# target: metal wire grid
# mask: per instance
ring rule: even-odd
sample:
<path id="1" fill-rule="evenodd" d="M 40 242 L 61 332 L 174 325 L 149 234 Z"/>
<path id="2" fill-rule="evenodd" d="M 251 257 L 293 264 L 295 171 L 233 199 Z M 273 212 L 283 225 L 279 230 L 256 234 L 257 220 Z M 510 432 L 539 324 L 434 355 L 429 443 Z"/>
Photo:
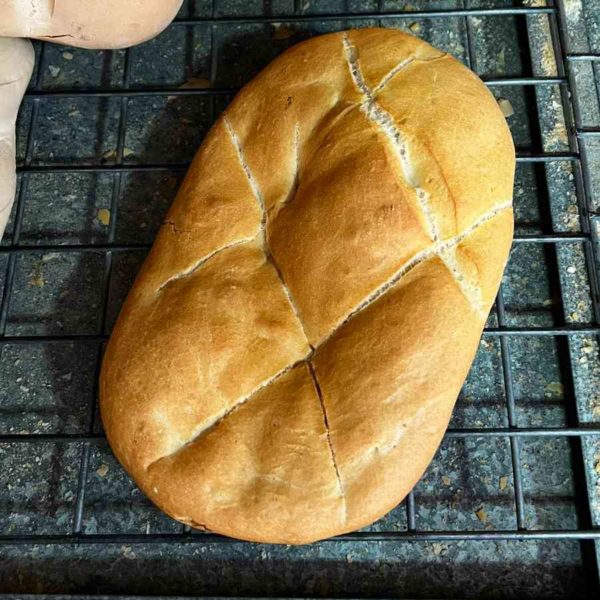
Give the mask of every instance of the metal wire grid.
<path id="1" fill-rule="evenodd" d="M 108 295 L 115 252 L 148 250 L 149 244 L 116 244 L 116 219 L 123 174 L 134 172 L 173 172 L 185 170 L 187 164 L 123 164 L 129 98 L 140 96 L 200 96 L 223 97 L 236 91 L 231 89 L 186 89 L 157 87 L 131 88 L 131 53 L 126 51 L 121 89 L 85 89 L 69 91 L 51 91 L 41 89 L 45 45 L 41 45 L 36 80 L 27 94 L 33 101 L 24 161 L 20 168 L 21 184 L 17 199 L 12 245 L 0 248 L 0 253 L 8 254 L 4 292 L 0 306 L 0 351 L 5 344 L 49 344 L 70 341 L 97 341 L 100 348 L 107 337 Z M 581 528 L 574 530 L 527 530 L 525 524 L 525 504 L 520 459 L 520 440 L 525 437 L 569 437 L 580 441 L 583 437 L 600 434 L 600 425 L 582 425 L 577 421 L 563 428 L 519 427 L 517 423 L 513 377 L 508 339 L 512 336 L 564 336 L 600 334 L 600 296 L 594 250 L 597 241 L 591 221 L 589 196 L 591 187 L 585 150 L 579 139 L 600 135 L 600 128 L 582 128 L 572 64 L 577 61 L 600 61 L 600 54 L 568 53 L 565 10 L 562 0 L 546 7 L 492 8 L 349 14 L 298 14 L 273 17 L 217 18 L 214 1 L 212 18 L 187 18 L 175 20 L 174 27 L 205 23 L 211 25 L 211 40 L 214 49 L 215 28 L 220 24 L 236 24 L 284 22 L 345 21 L 376 19 L 381 23 L 388 19 L 463 17 L 466 21 L 469 63 L 473 52 L 469 17 L 546 14 L 549 20 L 558 73 L 556 77 L 520 77 L 487 79 L 489 86 L 559 86 L 568 131 L 569 153 L 518 154 L 517 161 L 521 163 L 544 163 L 569 160 L 573 166 L 580 213 L 581 232 L 516 235 L 515 244 L 555 244 L 578 242 L 583 245 L 593 301 L 594 322 L 586 325 L 569 324 L 552 327 L 509 327 L 507 323 L 502 288 L 496 302 L 497 327 L 487 327 L 483 335 L 499 337 L 508 416 L 508 427 L 477 429 L 450 429 L 445 436 L 451 438 L 507 437 L 510 443 L 515 495 L 516 529 L 499 531 L 418 531 L 416 523 L 415 497 L 411 491 L 406 502 L 407 532 L 357 532 L 336 538 L 358 542 L 406 540 L 519 540 L 532 539 L 577 540 L 588 545 L 600 540 L 600 529 L 593 527 L 585 478 L 578 495 Z M 104 252 L 104 268 L 100 335 L 80 335 L 8 336 L 6 332 L 17 257 L 24 253 L 41 251 L 65 252 Z M 97 172 L 113 174 L 114 180 L 110 210 L 111 214 L 107 243 L 59 245 L 55 244 L 29 245 L 21 244 L 24 204 L 30 174 L 42 172 L 61 173 Z M 48 98 L 58 97 L 120 98 L 116 158 L 114 164 L 82 163 L 45 166 L 32 164 L 40 104 Z M 190 531 L 186 526 L 178 533 L 134 534 L 82 534 L 82 524 L 91 445 L 105 437 L 95 432 L 96 397 L 89 408 L 87 434 L 0 434 L 0 443 L 77 443 L 82 448 L 72 530 L 71 534 L 27 535 L 0 534 L 0 544 L 41 544 L 74 543 L 82 544 L 187 542 L 191 543 L 226 542 L 231 540 L 215 534 Z M 212 51 L 211 82 L 214 78 L 216 53 Z M 585 462 L 581 454 L 577 460 Z"/>

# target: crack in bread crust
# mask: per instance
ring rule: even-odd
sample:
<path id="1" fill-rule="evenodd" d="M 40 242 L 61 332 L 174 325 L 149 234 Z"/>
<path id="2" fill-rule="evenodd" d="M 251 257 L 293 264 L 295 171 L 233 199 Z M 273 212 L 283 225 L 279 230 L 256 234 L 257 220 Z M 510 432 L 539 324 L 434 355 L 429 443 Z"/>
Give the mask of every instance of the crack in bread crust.
<path id="1" fill-rule="evenodd" d="M 223 121 L 231 141 L 235 149 L 239 162 L 247 178 L 251 189 L 255 198 L 259 205 L 262 214 L 261 221 L 261 228 L 264 236 L 264 230 L 266 225 L 267 215 L 264 197 L 260 188 L 244 156 L 241 143 L 228 118 L 224 114 Z"/>
<path id="2" fill-rule="evenodd" d="M 353 80 L 357 89 L 366 97 L 360 108 L 370 121 L 376 124 L 389 141 L 399 163 L 404 179 L 409 187 L 413 189 L 424 220 L 428 237 L 435 242 L 439 240 L 440 234 L 438 225 L 429 205 L 429 193 L 420 186 L 419 178 L 413 167 L 410 158 L 410 150 L 409 145 L 402 131 L 398 128 L 392 115 L 384 109 L 376 102 L 375 95 L 366 82 L 360 66 L 357 48 L 351 42 L 346 32 L 342 38 L 345 57 Z"/>
<path id="3" fill-rule="evenodd" d="M 483 298 L 481 289 L 468 281 L 462 272 L 456 257 L 456 248 L 442 250 L 439 254 L 440 258 L 452 275 L 452 276 L 462 293 L 472 306 L 479 314 L 481 318 L 485 319 L 487 315 L 485 314 Z"/>
<path id="4" fill-rule="evenodd" d="M 507 201 L 498 205 L 483 215 L 461 233 L 446 240 L 432 245 L 416 254 L 402 265 L 392 276 L 376 289 L 354 309 L 324 338 L 316 349 L 323 346 L 330 339 L 349 321 L 372 304 L 396 284 L 411 270 L 422 262 L 436 256 L 441 258 L 441 254 L 452 250 L 465 240 L 481 226 L 501 213 L 506 210 L 512 208 L 512 201 Z"/>
<path id="5" fill-rule="evenodd" d="M 289 190 L 284 200 L 277 205 L 272 207 L 271 211 L 273 214 L 273 219 L 275 219 L 281 210 L 287 205 L 292 202 L 295 197 L 298 190 L 299 184 L 300 160 L 300 126 L 297 122 L 294 128 L 294 176 Z"/>
<path id="6" fill-rule="evenodd" d="M 393 68 L 383 77 L 379 83 L 372 91 L 373 96 L 377 95 L 378 93 L 382 91 L 399 72 L 403 70 L 415 61 L 417 57 L 410 56 L 399 63 Z"/>
<path id="7" fill-rule="evenodd" d="M 307 360 L 307 356 L 294 363 L 285 367 L 272 376 L 263 381 L 248 394 L 201 424 L 195 428 L 190 439 L 171 452 L 162 456 L 148 464 L 145 468 L 147 470 L 154 465 L 161 461 L 177 454 L 183 449 L 201 438 L 215 428 L 227 417 L 236 411 L 253 398 L 261 391 L 302 363 Z"/>
<path id="8" fill-rule="evenodd" d="M 173 282 L 188 277 L 197 271 L 214 257 L 231 248 L 254 241 L 256 237 L 248 237 L 244 238 L 241 238 L 228 243 L 220 247 L 206 255 L 198 261 L 190 268 L 171 277 L 162 283 L 157 290 L 157 293 L 161 292 L 164 288 Z"/>
<path id="9" fill-rule="evenodd" d="M 379 105 L 375 98 L 378 92 L 384 88 L 392 78 L 415 61 L 415 57 L 410 57 L 402 61 L 387 74 L 383 78 L 375 89 L 371 89 L 366 82 L 360 66 L 358 49 L 351 43 L 348 33 L 344 33 L 342 37 L 344 52 L 352 78 L 358 90 L 365 96 L 365 101 L 361 105 L 361 109 L 366 115 L 369 120 L 376 124 L 389 140 L 401 167 L 401 171 L 408 186 L 414 189 L 417 201 L 422 213 L 428 235 L 436 244 L 441 238 L 441 233 L 439 225 L 439 218 L 432 210 L 429 192 L 419 185 L 419 175 L 411 165 L 409 144 L 401 130 L 396 124 L 393 116 Z M 457 261 L 452 251 L 446 251 L 439 254 L 440 258 L 451 274 L 461 292 L 482 319 L 486 317 L 480 290 L 468 282 Z M 430 60 L 437 60 L 446 56 L 445 54 Z"/>
<path id="10" fill-rule="evenodd" d="M 268 219 L 268 214 L 264 197 L 260 188 L 244 155 L 241 142 L 228 118 L 225 115 L 223 118 L 226 129 L 235 148 L 238 159 L 247 178 L 256 200 L 259 205 L 262 215 L 261 220 L 260 233 L 263 252 L 267 261 L 273 267 L 282 286 L 283 290 L 295 316 L 299 323 L 308 344 L 312 349 L 300 313 L 299 308 L 296 303 L 278 265 L 273 256 L 269 246 L 267 237 Z"/>
<path id="11" fill-rule="evenodd" d="M 341 476 L 336 456 L 331 437 L 331 434 L 327 412 L 321 388 L 317 376 L 315 368 L 312 362 L 308 359 L 307 363 L 308 369 L 311 376 L 316 393 L 318 397 L 323 416 L 323 420 L 326 432 L 327 441 L 339 488 L 340 493 L 343 503 L 344 521 L 347 521 L 347 512 L 345 488 Z"/>
<path id="12" fill-rule="evenodd" d="M 445 52 L 432 58 L 420 58 L 412 56 L 400 62 L 386 74 L 372 91 L 374 96 L 383 91 L 395 76 L 411 64 L 415 62 L 432 62 L 449 57 L 448 53 Z"/>

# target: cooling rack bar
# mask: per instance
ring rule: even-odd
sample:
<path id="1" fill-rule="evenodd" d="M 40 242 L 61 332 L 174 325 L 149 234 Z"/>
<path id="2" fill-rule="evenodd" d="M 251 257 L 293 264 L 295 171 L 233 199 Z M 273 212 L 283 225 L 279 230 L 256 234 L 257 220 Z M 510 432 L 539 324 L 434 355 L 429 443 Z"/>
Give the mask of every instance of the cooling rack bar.
<path id="1" fill-rule="evenodd" d="M 25 174 L 30 173 L 34 174 L 41 173 L 124 173 L 147 172 L 181 172 L 188 169 L 190 162 L 178 163 L 157 163 L 135 164 L 109 164 L 87 163 L 65 163 L 30 165 L 18 165 L 17 172 Z M 568 161 L 579 161 L 579 155 L 575 153 L 529 153 L 519 152 L 516 159 L 518 163 L 526 163 Z"/>
<path id="2" fill-rule="evenodd" d="M 487 328 L 483 330 L 483 335 L 498 337 L 501 336 L 547 336 L 600 335 L 600 326 L 596 325 L 583 324 L 581 325 L 560 326 L 552 327 L 503 327 Z M 108 340 L 108 335 L 96 334 L 83 334 L 46 335 L 32 336 L 4 336 L 0 337 L 0 344 L 38 343 L 61 342 L 82 342 L 86 341 L 91 342 L 102 342 Z"/>
<path id="3" fill-rule="evenodd" d="M 152 245 L 148 243 L 112 244 L 85 244 L 63 245 L 50 244 L 32 245 L 21 245 L 0 247 L 0 254 L 42 252 L 122 252 L 144 250 L 148 250 Z M 565 241 L 584 241 L 585 237 L 581 240 L 579 238 L 580 236 L 571 236 Z"/>
<path id="4" fill-rule="evenodd" d="M 407 525 L 408 531 L 412 532 L 416 531 L 416 510 L 414 493 L 414 489 L 409 492 L 406 498 L 405 505 L 406 503 Z"/>
<path id="5" fill-rule="evenodd" d="M 506 337 L 501 337 L 500 344 L 502 365 L 508 422 L 510 431 L 517 430 L 518 424 L 512 369 L 511 350 Z M 520 445 L 518 437 L 513 436 L 509 438 L 514 485 L 515 512 L 517 521 L 517 526 L 519 530 L 525 529 L 525 503 L 523 489 L 523 480 L 520 459 Z M 506 327 L 506 314 L 504 301 L 503 284 L 501 284 L 496 298 L 495 306 L 499 327 Z"/>
<path id="6" fill-rule="evenodd" d="M 600 425 L 591 425 L 583 427 L 547 428 L 467 428 L 447 429 L 445 436 L 449 438 L 460 438 L 525 437 L 546 437 L 550 438 L 571 437 L 600 436 Z M 18 433 L 16 434 L 0 434 L 0 443 L 12 444 L 51 443 L 64 443 L 97 442 L 106 441 L 104 433 L 44 434 L 38 433 L 26 434 Z"/>
<path id="7" fill-rule="evenodd" d="M 269 17 L 262 16 L 248 17 L 210 17 L 180 18 L 173 21 L 173 25 L 219 24 L 260 24 L 289 22 L 306 23 L 329 21 L 361 21 L 371 19 L 382 21 L 393 19 L 436 18 L 459 17 L 478 17 L 546 14 L 554 12 L 551 7 L 507 7 L 505 8 L 483 8 L 461 9 L 431 10 L 399 12 L 374 12 L 323 14 L 309 14 L 284 15 Z"/>
<path id="8" fill-rule="evenodd" d="M 521 153 L 523 152 L 517 153 L 516 160 L 517 163 L 547 162 L 566 161 L 578 162 L 581 159 L 577 153 Z"/>
<path id="9" fill-rule="evenodd" d="M 489 78 L 482 75 L 482 79 L 487 86 L 523 86 L 556 85 L 562 85 L 567 83 L 566 77 L 516 77 L 494 78 Z"/>
<path id="10" fill-rule="evenodd" d="M 600 127 L 590 127 L 588 128 L 581 128 L 576 130 L 576 135 L 581 138 L 590 137 L 600 137 Z"/>
<path id="11" fill-rule="evenodd" d="M 493 541 L 510 540 L 514 541 L 533 540 L 600 540 L 600 530 L 590 530 L 536 530 L 516 531 L 512 530 L 494 531 L 441 531 L 371 532 L 357 532 L 323 540 L 317 543 L 329 544 L 339 542 L 358 542 L 447 541 Z M 185 533 L 121 534 L 33 535 L 0 535 L 0 545 L 27 545 L 33 543 L 43 545 L 74 544 L 142 544 L 179 543 L 185 544 L 230 543 L 242 544 L 239 540 L 210 533 Z"/>
<path id="12" fill-rule="evenodd" d="M 109 243 L 105 244 L 34 244 L 26 245 L 22 244 L 7 246 L 0 246 L 0 254 L 47 252 L 121 252 L 147 250 L 151 248 L 151 243 Z M 518 244 L 527 243 L 545 244 L 566 243 L 580 243 L 587 242 L 590 238 L 590 234 L 579 232 L 573 233 L 549 234 L 518 234 L 514 236 L 513 242 Z"/>
<path id="13" fill-rule="evenodd" d="M 572 53 L 564 55 L 567 61 L 600 61 L 600 54 Z"/>
<path id="14" fill-rule="evenodd" d="M 91 97 L 100 98 L 166 96 L 224 96 L 235 95 L 241 88 L 180 88 L 158 87 L 146 87 L 138 89 L 132 88 L 96 89 L 54 90 L 32 90 L 27 92 L 26 96 L 33 99 Z M 568 83 L 565 77 L 503 77 L 499 78 L 489 77 L 482 77 L 487 86 L 526 86 L 549 85 L 560 85 Z"/>
<path id="15" fill-rule="evenodd" d="M 16 172 L 23 173 L 108 173 L 112 173 L 116 174 L 121 173 L 151 172 L 168 172 L 170 173 L 186 171 L 190 163 L 187 163 L 159 164 L 148 164 L 130 165 L 73 163 L 69 165 L 65 164 L 30 166 L 19 166 Z"/>

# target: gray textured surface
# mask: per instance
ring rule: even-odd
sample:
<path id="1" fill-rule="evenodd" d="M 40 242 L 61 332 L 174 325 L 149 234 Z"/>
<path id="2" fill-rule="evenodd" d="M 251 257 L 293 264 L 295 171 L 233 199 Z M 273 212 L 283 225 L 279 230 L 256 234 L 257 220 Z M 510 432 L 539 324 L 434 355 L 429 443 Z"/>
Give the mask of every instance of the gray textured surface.
<path id="1" fill-rule="evenodd" d="M 78 547 L 62 546 L 0 547 L 0 591 L 31 592 L 463 597 L 566 597 L 586 594 L 585 548 L 575 542 L 399 542 L 324 543 L 300 548 L 231 544 Z M 110 219 L 116 219 L 116 243 L 150 243 L 181 181 L 181 172 L 124 174 L 119 185 L 117 214 L 107 215 L 116 182 L 111 174 L 34 174 L 25 191 L 21 244 L 107 243 Z M 349 26 L 341 20 L 298 23 L 171 27 L 158 38 L 131 51 L 131 86 L 211 85 L 223 89 L 242 85 L 285 48 L 308 36 Z M 90 342 L 63 342 L 44 345 L 4 345 L 0 352 L 0 432 L 85 432 L 90 423 L 100 345 Z M 516 528 L 514 480 L 509 440 L 501 438 L 446 439 L 415 491 L 418 530 L 499 530 Z M 516 402 L 516 425 L 557 427 L 600 420 L 598 341 L 586 335 L 570 339 L 512 337 L 508 343 Z M 104 253 L 38 251 L 18 256 L 6 334 L 27 335 L 101 333 Z M 0 533 L 67 533 L 72 529 L 80 444 L 0 445 Z M 457 56 L 485 76 L 555 75 L 546 17 L 488 18 L 462 18 L 387 20 L 382 24 L 411 31 Z M 508 324 L 512 326 L 550 326 L 592 320 L 586 267 L 579 242 L 553 246 L 515 245 L 503 282 Z M 228 100 L 224 97 L 160 97 L 129 99 L 124 152 L 125 164 L 181 163 L 190 159 L 214 118 Z M 33 153 L 34 164 L 58 164 L 70 161 L 115 163 L 120 100 L 64 97 L 42 101 Z M 573 467 L 581 464 L 581 448 L 567 439 L 528 438 L 519 443 L 525 498 L 525 526 L 534 529 L 574 529 L 586 515 L 575 501 L 578 485 Z M 151 506 L 116 462 L 105 443 L 92 446 L 82 526 L 84 533 L 178 532 L 181 527 Z M 516 231 L 520 233 L 578 232 L 579 214 L 571 163 L 518 164 L 515 192 Z M 507 120 L 520 150 L 568 151 L 558 85 L 532 89 L 515 86 L 491 88 L 496 97 L 509 99 L 516 113 Z M 499 339 L 485 336 L 457 404 L 450 426 L 468 428 L 505 427 L 508 419 Z M 90 52 L 48 45 L 41 73 L 44 90 L 122 86 L 125 52 Z M 291 14 L 296 6 L 304 13 L 375 10 L 378 2 L 285 0 L 243 2 L 226 0 L 217 2 L 217 15 Z M 567 13 L 575 32 L 587 23 L 590 36 L 573 35 L 573 51 L 584 52 L 600 48 L 600 1 L 568 0 Z M 144 255 L 143 250 L 115 254 L 108 294 L 107 333 Z M 600 524 L 600 441 L 591 439 L 584 446 L 594 522 Z M 584 125 L 600 126 L 596 80 L 591 65 L 580 65 L 577 76 L 585 106 Z M 512 5 L 508 0 L 384 1 L 384 10 Z M 368 529 L 374 531 L 406 531 L 408 522 L 403 504 Z M 20 160 L 24 157 L 32 103 L 28 98 L 21 111 L 18 130 Z M 197 1 L 182 14 L 211 15 L 211 2 Z M 377 25 L 377 21 L 360 19 L 351 26 Z M 0 253 L 0 273 L 5 273 L 6 257 Z M 211 38 L 219 58 L 212 64 Z M 11 243 L 11 226 L 2 244 Z"/>
<path id="2" fill-rule="evenodd" d="M 532 598 L 569 597 L 583 594 L 581 569 L 573 543 L 523 543 L 518 545 L 494 542 L 484 554 L 479 543 L 458 542 L 453 544 L 421 543 L 405 544 L 392 548 L 387 544 L 354 545 L 329 543 L 299 549 L 293 548 L 242 544 L 190 546 L 175 545 L 150 547 L 120 546 L 108 548 L 101 558 L 93 549 L 41 548 L 34 552 L 11 549 L 12 558 L 4 562 L 12 566 L 14 581 L 22 580 L 21 589 L 52 592 L 159 594 L 188 594 L 285 595 L 297 590 L 308 596 L 336 596 L 357 597 L 361 595 L 387 597 L 462 598 L 466 595 L 493 598 L 503 597 Z M 40 573 L 40 565 L 44 572 L 44 579 Z"/>

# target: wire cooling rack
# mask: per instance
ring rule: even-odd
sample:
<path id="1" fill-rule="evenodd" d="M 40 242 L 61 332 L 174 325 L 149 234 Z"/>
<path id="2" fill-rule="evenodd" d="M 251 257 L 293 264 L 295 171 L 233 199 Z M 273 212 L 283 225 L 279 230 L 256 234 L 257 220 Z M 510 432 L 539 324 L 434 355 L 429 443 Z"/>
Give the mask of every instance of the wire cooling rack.
<path id="1" fill-rule="evenodd" d="M 370 528 L 317 544 L 340 547 L 349 565 L 364 548 L 373 567 L 391 553 L 426 548 L 446 574 L 461 547 L 471 554 L 497 553 L 509 571 L 532 569 L 519 552 L 504 554 L 507 543 L 534 551 L 547 572 L 567 558 L 578 564 L 572 589 L 591 594 L 598 590 L 600 407 L 594 394 L 600 329 L 595 188 L 596 140 L 600 138 L 593 88 L 599 48 L 574 26 L 581 27 L 586 1 L 531 2 L 517 6 L 509 2 L 282 2 L 259 3 L 189 2 L 169 29 L 156 42 L 124 52 L 85 54 L 80 72 L 63 84 L 60 72 L 84 56 L 80 51 L 37 44 L 37 69 L 21 113 L 19 187 L 11 224 L 0 250 L 2 276 L 0 312 L 0 459 L 6 480 L 0 483 L 0 566 L 0 591 L 164 591 L 183 594 L 191 588 L 164 583 L 150 589 L 121 575 L 118 584 L 85 571 L 70 580 L 68 560 L 51 576 L 46 565 L 55 556 L 74 556 L 86 546 L 99 555 L 118 549 L 127 560 L 144 564 L 139 547 L 213 549 L 230 544 L 254 553 L 258 547 L 178 526 L 147 505 L 111 460 L 97 415 L 96 384 L 102 349 L 126 290 L 199 139 L 239 86 L 286 46 L 319 32 L 374 25 L 403 28 L 451 49 L 480 75 L 516 120 L 511 126 L 518 148 L 518 177 L 515 191 L 516 235 L 507 274 L 486 328 L 474 370 L 463 391 L 440 454 L 419 485 L 392 515 Z M 353 580 L 353 588 L 332 576 L 329 587 L 311 589 L 314 595 L 419 593 L 426 589 L 421 579 L 408 586 L 383 576 L 369 588 Z M 83 222 L 55 204 L 40 207 L 35 198 L 64 197 L 74 185 L 91 204 L 94 215 Z M 162 137 L 173 113 L 195 133 L 172 144 Z M 267 591 L 312 595 L 309 586 L 285 582 Z M 542 588 L 516 581 L 511 589 L 534 594 L 561 584 L 542 579 Z M 459 474 L 461 459 L 482 465 L 482 480 Z M 441 596 L 471 589 L 456 582 L 431 588 Z M 93 152 L 79 153 L 78 136 L 86 137 L 95 128 Z M 53 380 L 40 392 L 33 380 L 44 377 L 38 363 L 47 364 Z M 142 134 L 158 113 L 168 115 L 152 138 Z M 490 578 L 486 565 L 469 556 L 475 578 Z M 164 65 L 181 65 L 181 76 L 161 75 Z M 268 588 L 247 584 L 239 592 L 261 594 Z M 116 502 L 111 493 L 129 485 L 129 496 Z M 528 381 L 543 387 L 535 404 Z M 313 559 L 315 572 L 326 572 L 322 557 Z M 449 488 L 445 497 L 432 500 L 432 491 Z M 431 561 L 412 557 L 413 565 L 431 567 Z M 236 588 L 213 586 L 202 588 L 208 593 Z M 458 31 L 458 38 L 443 37 L 447 28 Z M 143 520 L 130 507 L 142 504 Z M 61 275 L 60 265 L 66 265 L 71 278 Z M 81 113 L 93 126 L 77 123 Z M 496 598 L 507 590 L 498 582 Z M 123 504 L 134 512 L 123 518 Z M 231 32 L 229 46 L 219 44 Z M 160 199 L 149 197 L 158 186 Z M 65 129 L 64 118 L 77 124 Z M 46 556 L 36 564 L 36 551 Z"/>

